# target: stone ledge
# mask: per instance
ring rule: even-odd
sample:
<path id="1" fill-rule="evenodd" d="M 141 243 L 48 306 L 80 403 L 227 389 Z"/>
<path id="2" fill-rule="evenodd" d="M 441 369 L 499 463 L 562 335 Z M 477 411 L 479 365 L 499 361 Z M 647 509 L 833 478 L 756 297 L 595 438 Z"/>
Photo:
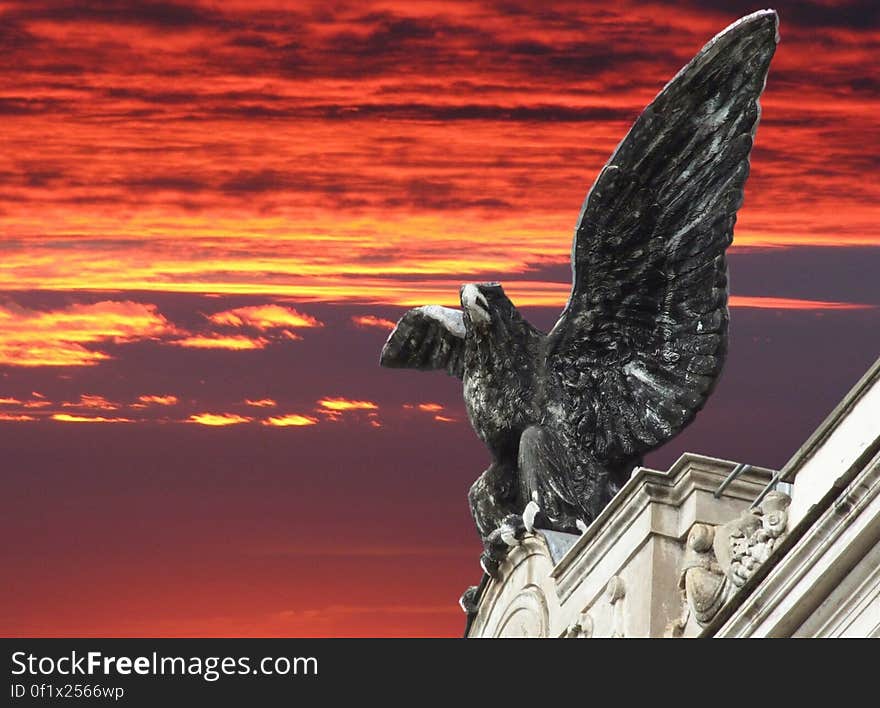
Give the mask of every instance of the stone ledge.
<path id="1" fill-rule="evenodd" d="M 557 561 L 560 544 L 569 540 L 543 536 L 541 531 L 522 540 L 500 566 L 498 580 L 488 580 L 479 595 L 476 615 L 468 628 L 467 636 L 634 637 L 662 636 L 667 625 L 681 616 L 681 599 L 677 584 L 687 536 L 694 523 L 721 524 L 739 516 L 762 490 L 774 473 L 769 469 L 751 468 L 728 485 L 719 499 L 713 495 L 737 463 L 686 453 L 666 472 L 640 467 L 583 535 Z"/>

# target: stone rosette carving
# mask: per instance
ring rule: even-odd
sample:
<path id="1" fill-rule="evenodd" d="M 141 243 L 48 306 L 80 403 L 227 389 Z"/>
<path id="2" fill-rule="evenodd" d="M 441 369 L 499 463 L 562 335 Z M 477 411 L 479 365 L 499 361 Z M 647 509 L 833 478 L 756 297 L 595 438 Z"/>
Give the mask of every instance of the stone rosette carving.
<path id="1" fill-rule="evenodd" d="M 792 498 L 782 492 L 774 491 L 767 494 L 757 508 L 748 510 L 735 520 L 719 526 L 695 524 L 689 532 L 684 560 L 678 585 L 683 591 L 686 602 L 682 618 L 672 623 L 667 634 L 680 637 L 689 614 L 693 614 L 698 624 L 704 626 L 710 623 L 734 593 L 752 577 L 783 539 L 787 530 L 788 510 Z"/>

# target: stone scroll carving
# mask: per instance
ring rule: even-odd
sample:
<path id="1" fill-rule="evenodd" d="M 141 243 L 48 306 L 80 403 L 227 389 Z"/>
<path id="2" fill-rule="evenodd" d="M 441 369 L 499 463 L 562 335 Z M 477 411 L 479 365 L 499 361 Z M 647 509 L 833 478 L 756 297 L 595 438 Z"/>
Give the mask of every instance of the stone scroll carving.
<path id="1" fill-rule="evenodd" d="M 682 618 L 671 624 L 666 636 L 680 636 L 691 613 L 700 627 L 709 624 L 735 592 L 747 582 L 762 565 L 784 537 L 787 529 L 788 509 L 792 499 L 782 492 L 773 491 L 769 493 L 757 508 L 748 510 L 736 519 L 721 526 L 694 524 L 688 536 L 685 557 L 679 581 L 686 603 Z"/>

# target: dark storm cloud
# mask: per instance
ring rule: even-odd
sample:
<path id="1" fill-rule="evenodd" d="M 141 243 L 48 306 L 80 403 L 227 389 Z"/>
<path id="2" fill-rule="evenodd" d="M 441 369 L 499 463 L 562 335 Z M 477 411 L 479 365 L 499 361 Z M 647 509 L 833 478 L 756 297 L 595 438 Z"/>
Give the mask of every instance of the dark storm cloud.
<path id="1" fill-rule="evenodd" d="M 0 185 L 16 185 L 40 188 L 49 186 L 64 178 L 66 173 L 63 169 L 53 167 L 49 165 L 40 165 L 35 163 L 31 165 L 23 164 L 17 165 L 17 169 L 0 171 Z"/>
<path id="2" fill-rule="evenodd" d="M 598 106 L 573 107 L 557 105 L 494 105 L 490 103 L 472 103 L 453 105 L 426 103 L 358 103 L 316 104 L 284 97 L 264 94 L 245 97 L 217 98 L 213 96 L 188 98 L 183 95 L 153 95 L 128 92 L 134 98 L 150 103 L 161 103 L 185 106 L 191 109 L 180 117 L 185 120 L 202 121 L 214 120 L 219 118 L 352 121 L 377 119 L 438 122 L 445 121 L 558 122 L 597 122 L 633 119 L 637 114 L 636 110 Z M 161 117 L 161 113 L 143 109 L 116 112 L 119 117 L 150 116 Z M 29 112 L 26 107 L 12 106 L 9 111 Z M 259 103 L 236 103 L 236 101 L 255 101 Z"/>
<path id="3" fill-rule="evenodd" d="M 67 104 L 64 101 L 44 98 L 38 99 L 14 98 L 0 98 L 0 115 L 13 116 L 20 116 L 49 113 L 58 111 Z"/>
<path id="4" fill-rule="evenodd" d="M 141 179 L 129 179 L 120 183 L 135 193 L 148 191 L 202 192 L 211 186 L 197 177 L 175 176 L 167 175 L 139 178 Z"/>
<path id="5" fill-rule="evenodd" d="M 242 195 L 284 191 L 292 191 L 309 193 L 340 194 L 352 189 L 357 178 L 345 179 L 344 175 L 338 175 L 323 173 L 311 173 L 301 170 L 293 170 L 289 173 L 275 170 L 261 170 L 259 171 L 241 171 L 223 182 L 220 186 L 221 191 L 231 194 Z"/>
<path id="6" fill-rule="evenodd" d="M 95 22 L 125 25 L 144 25 L 167 29 L 203 28 L 207 26 L 231 26 L 222 14 L 191 3 L 164 2 L 160 0 L 82 0 L 72 3 L 61 0 L 43 0 L 39 2 L 19 2 L 8 13 L 11 18 L 27 21 L 36 20 L 49 20 L 53 22 Z"/>
<path id="7" fill-rule="evenodd" d="M 364 104 L 353 106 L 326 106 L 313 109 L 324 119 L 383 118 L 405 120 L 450 121 L 480 120 L 485 121 L 541 122 L 581 122 L 623 120 L 634 117 L 632 111 L 607 107 L 593 107 L 573 108 L 555 105 L 533 105 L 511 106 L 476 104 L 448 106 L 444 105 L 410 103 L 406 104 Z"/>
<path id="8" fill-rule="evenodd" d="M 39 43 L 38 38 L 26 29 L 20 23 L 6 15 L 0 15 L 0 46 L 2 46 L 5 52 L 14 52 L 18 50 L 30 49 Z"/>
<path id="9" fill-rule="evenodd" d="M 775 0 L 770 4 L 778 12 L 782 23 L 807 28 L 843 28 L 859 30 L 880 27 L 880 5 L 874 0 L 843 0 L 836 2 L 809 0 Z M 674 4 L 697 11 L 713 10 L 734 17 L 759 9 L 764 6 L 738 0 L 700 0 L 696 2 L 690 0 Z"/>

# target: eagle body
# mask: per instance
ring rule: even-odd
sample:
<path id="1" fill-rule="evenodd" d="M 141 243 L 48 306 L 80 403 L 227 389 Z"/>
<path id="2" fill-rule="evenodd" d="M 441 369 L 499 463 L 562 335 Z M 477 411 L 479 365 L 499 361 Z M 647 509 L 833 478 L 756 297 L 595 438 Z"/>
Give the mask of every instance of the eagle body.
<path id="1" fill-rule="evenodd" d="M 511 304 L 498 284 L 480 284 L 475 286 L 495 305 L 509 304 L 509 308 L 500 306 L 495 310 L 496 315 L 487 326 L 474 325 L 466 310 L 464 318 L 467 330 L 463 374 L 463 393 L 469 420 L 480 438 L 489 448 L 496 460 L 516 462 L 520 434 L 530 425 L 534 425 L 539 418 L 542 401 L 540 383 L 542 379 L 540 365 L 544 348 L 545 335 L 530 325 Z"/>
<path id="2" fill-rule="evenodd" d="M 558 530 L 576 532 L 577 522 L 588 523 L 626 479 L 639 458 L 626 452 L 605 450 L 601 457 L 594 454 L 590 423 L 577 404 L 578 386 L 547 385 L 548 381 L 562 381 L 561 377 L 547 377 L 547 369 L 568 367 L 562 354 L 551 352 L 553 340 L 527 322 L 496 283 L 469 284 L 482 295 L 494 316 L 483 325 L 473 316 L 467 304 L 463 308 L 464 326 L 463 395 L 470 424 L 491 453 L 493 464 L 475 483 L 470 495 L 476 523 L 484 538 L 510 514 L 520 513 L 531 500 L 541 509 L 544 523 Z M 590 376 L 589 369 L 581 366 L 582 376 Z"/>
<path id="3" fill-rule="evenodd" d="M 511 529 L 510 518 L 520 518 L 519 524 L 570 532 L 582 529 L 597 516 L 643 456 L 678 434 L 694 419 L 718 381 L 727 351 L 729 315 L 726 253 L 743 196 L 767 72 L 778 41 L 776 12 L 766 10 L 744 17 L 716 36 L 671 80 L 641 114 L 598 175 L 581 208 L 572 242 L 572 292 L 555 326 L 546 334 L 529 325 L 497 283 L 465 284 L 460 291 L 461 310 L 433 305 L 411 309 L 402 317 L 383 348 L 379 363 L 389 367 L 444 371 L 461 379 L 470 423 L 491 454 L 491 464 L 472 486 L 469 498 L 476 525 L 489 551 Z"/>

